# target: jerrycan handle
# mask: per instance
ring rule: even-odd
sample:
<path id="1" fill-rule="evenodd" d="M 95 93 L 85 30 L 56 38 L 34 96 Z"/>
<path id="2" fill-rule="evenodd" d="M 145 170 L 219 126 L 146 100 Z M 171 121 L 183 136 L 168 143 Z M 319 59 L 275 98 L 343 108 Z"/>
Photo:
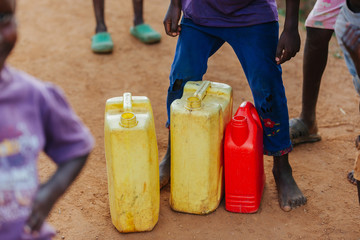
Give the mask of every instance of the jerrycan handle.
<path id="1" fill-rule="evenodd" d="M 251 102 L 246 101 L 244 102 L 239 106 L 241 107 L 247 110 L 245 111 L 248 111 L 248 114 L 252 116 L 255 121 L 260 127 L 262 130 L 262 125 L 260 119 L 260 118 L 255 107 Z"/>
<path id="2" fill-rule="evenodd" d="M 127 93 L 129 92 L 123 94 L 123 106 L 124 112 L 121 114 L 120 125 L 125 128 L 131 128 L 136 126 L 137 124 L 136 116 L 135 115 L 132 111 L 132 97 L 131 93 Z"/>
<path id="3" fill-rule="evenodd" d="M 201 100 L 206 96 L 207 91 L 210 86 L 210 82 L 208 81 L 203 81 L 200 86 L 194 94 L 194 97 L 196 97 Z"/>
<path id="4" fill-rule="evenodd" d="M 186 107 L 189 109 L 193 109 L 200 108 L 202 99 L 206 96 L 207 91 L 210 86 L 210 81 L 202 81 L 201 85 L 200 86 L 193 95 L 193 96 L 188 98 L 187 101 Z"/>
<path id="5" fill-rule="evenodd" d="M 124 93 L 123 96 L 123 106 L 124 112 L 131 112 L 132 110 L 132 97 L 131 93 L 127 92 L 128 93 Z"/>

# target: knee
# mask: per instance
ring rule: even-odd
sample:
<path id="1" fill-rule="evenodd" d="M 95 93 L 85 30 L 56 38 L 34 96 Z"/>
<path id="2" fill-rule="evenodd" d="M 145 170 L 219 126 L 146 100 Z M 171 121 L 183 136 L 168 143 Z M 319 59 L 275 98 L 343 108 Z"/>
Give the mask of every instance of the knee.
<path id="1" fill-rule="evenodd" d="M 172 87 L 172 91 L 177 91 L 182 89 L 183 81 L 182 79 L 176 79 Z"/>
<path id="2" fill-rule="evenodd" d="M 310 28 L 309 27 L 307 28 L 306 45 L 310 50 L 327 49 L 330 40 L 333 32 L 333 30 L 326 29 Z"/>

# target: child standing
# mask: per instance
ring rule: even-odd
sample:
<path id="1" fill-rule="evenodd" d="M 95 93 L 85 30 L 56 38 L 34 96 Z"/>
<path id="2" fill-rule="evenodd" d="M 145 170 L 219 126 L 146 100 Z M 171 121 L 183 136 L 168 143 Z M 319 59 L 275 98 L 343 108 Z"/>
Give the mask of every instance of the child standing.
<path id="1" fill-rule="evenodd" d="M 44 221 L 55 203 L 71 184 L 82 169 L 93 146 L 93 139 L 89 131 L 71 109 L 60 90 L 51 84 L 43 83 L 33 77 L 7 66 L 5 62 L 16 42 L 17 36 L 17 29 L 15 17 L 15 0 L 1 0 L 0 5 L 0 135 L 0 240 L 36 239 L 48 240 L 55 234 L 54 230 L 48 225 Z M 37 158 L 40 151 L 44 151 L 57 165 L 57 170 L 49 180 L 40 186 L 37 174 Z"/>
<path id="2" fill-rule="evenodd" d="M 343 6 L 340 12 L 335 25 L 335 31 L 338 42 L 344 54 L 345 61 L 347 65 L 349 71 L 353 78 L 353 83 L 356 91 L 360 96 L 360 80 L 359 76 L 360 72 L 360 1 L 356 0 L 347 0 Z M 358 154 L 355 164 L 355 170 L 350 172 L 348 175 L 348 179 L 353 183 L 356 183 L 358 187 L 359 199 L 360 201 L 360 155 Z M 360 147 L 359 145 L 360 141 L 360 134 L 356 139 L 356 146 L 359 151 Z"/>
<path id="3" fill-rule="evenodd" d="M 317 0 L 312 10 L 308 16 L 305 23 L 307 36 L 306 34 L 303 62 L 303 79 L 302 102 L 302 107 L 300 116 L 290 120 L 290 135 L 293 145 L 304 143 L 321 141 L 321 137 L 318 132 L 318 128 L 316 118 L 316 105 L 318 98 L 322 76 L 324 72 L 327 63 L 329 43 L 334 32 L 335 21 L 345 0 Z"/>
<path id="4" fill-rule="evenodd" d="M 187 0 L 172 0 L 164 20 L 165 31 L 169 35 L 174 37 L 179 35 L 175 56 L 170 75 L 170 85 L 167 98 L 168 126 L 170 119 L 170 105 L 176 99 L 181 98 L 186 81 L 200 81 L 207 70 L 207 61 L 226 41 L 230 44 L 242 65 L 252 91 L 257 110 L 262 119 L 264 130 L 264 153 L 274 156 L 273 172 L 277 187 L 280 206 L 284 211 L 289 211 L 306 203 L 306 199 L 297 185 L 292 175 L 292 170 L 288 160 L 288 154 L 292 149 L 289 134 L 289 120 L 284 87 L 282 81 L 280 64 L 288 60 L 298 52 L 300 47 L 300 38 L 298 32 L 298 18 L 299 0 L 286 0 L 287 9 L 284 30 L 278 42 L 278 29 L 279 31 L 277 9 L 275 0 L 248 0 L 244 1 L 222 0 L 207 0 L 203 1 Z M 160 166 L 160 176 L 161 186 L 166 185 L 170 177 L 170 143 L 167 152 Z M 184 16 L 180 25 L 178 25 L 182 11 Z"/>

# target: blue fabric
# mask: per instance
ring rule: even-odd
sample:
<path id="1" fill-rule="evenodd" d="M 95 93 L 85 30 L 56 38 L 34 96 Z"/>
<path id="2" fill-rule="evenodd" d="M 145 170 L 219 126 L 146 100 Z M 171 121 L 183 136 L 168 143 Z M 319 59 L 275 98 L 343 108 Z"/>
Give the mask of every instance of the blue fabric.
<path id="1" fill-rule="evenodd" d="M 201 81 L 203 76 L 206 72 L 208 58 L 216 52 L 225 42 L 229 43 L 234 50 L 238 58 L 241 63 L 252 92 L 256 108 L 262 120 L 264 131 L 264 153 L 268 155 L 279 156 L 286 154 L 292 150 L 289 132 L 289 120 L 286 97 L 281 75 L 282 71 L 280 66 L 276 64 L 275 57 L 278 40 L 278 36 L 279 26 L 277 22 L 262 24 L 246 27 L 227 28 L 207 27 L 201 26 L 194 23 L 189 19 L 183 19 L 181 33 L 178 40 L 173 64 L 172 64 L 170 76 L 170 85 L 168 90 L 167 103 L 168 120 L 167 125 L 169 127 L 170 115 L 170 106 L 173 101 L 182 97 L 184 85 L 189 81 Z"/>

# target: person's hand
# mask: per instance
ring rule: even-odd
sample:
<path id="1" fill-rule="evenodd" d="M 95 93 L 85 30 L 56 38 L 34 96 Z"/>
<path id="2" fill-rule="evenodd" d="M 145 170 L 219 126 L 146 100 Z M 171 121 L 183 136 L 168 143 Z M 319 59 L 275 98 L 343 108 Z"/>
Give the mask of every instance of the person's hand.
<path id="1" fill-rule="evenodd" d="M 295 30 L 284 30 L 281 35 L 278 44 L 276 52 L 276 56 L 275 60 L 277 64 L 281 64 L 287 61 L 296 55 L 296 54 L 300 49 L 300 37 L 298 32 L 296 28 Z"/>
<path id="2" fill-rule="evenodd" d="M 181 5 L 179 0 L 179 2 L 175 1 L 171 1 L 170 5 L 166 14 L 163 22 L 165 29 L 166 34 L 170 36 L 175 37 L 179 35 L 181 30 L 181 26 L 178 24 L 181 16 Z"/>
<path id="3" fill-rule="evenodd" d="M 354 60 L 354 57 L 359 58 L 360 56 L 360 27 L 356 26 L 357 25 L 349 24 L 349 22 L 346 26 L 346 30 L 344 34 L 341 39 L 346 49 L 349 53 Z"/>
<path id="4" fill-rule="evenodd" d="M 55 201 L 51 196 L 50 191 L 48 191 L 46 185 L 43 185 L 38 191 L 33 202 L 31 214 L 27 220 L 25 228 L 25 232 L 27 233 L 36 235 L 37 233 L 41 228 L 50 211 L 55 203 Z"/>

